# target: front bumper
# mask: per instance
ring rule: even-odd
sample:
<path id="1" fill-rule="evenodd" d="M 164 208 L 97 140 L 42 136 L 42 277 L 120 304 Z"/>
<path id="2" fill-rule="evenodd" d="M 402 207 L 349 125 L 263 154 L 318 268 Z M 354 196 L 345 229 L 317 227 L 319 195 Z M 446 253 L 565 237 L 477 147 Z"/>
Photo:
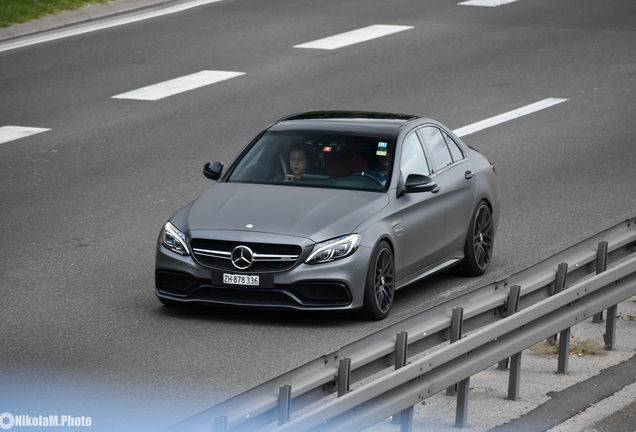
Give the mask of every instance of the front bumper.
<path id="1" fill-rule="evenodd" d="M 313 265 L 302 264 L 310 251 L 307 247 L 296 265 L 289 270 L 258 275 L 263 279 L 269 279 L 268 288 L 230 285 L 223 284 L 221 274 L 225 272 L 201 265 L 190 256 L 182 256 L 172 252 L 158 243 L 156 251 L 155 280 L 156 295 L 165 299 L 182 302 L 200 302 L 224 305 L 313 310 L 337 310 L 356 309 L 362 307 L 368 266 L 372 250 L 361 246 L 352 256 L 328 263 Z M 225 273 L 242 274 L 238 270 Z"/>

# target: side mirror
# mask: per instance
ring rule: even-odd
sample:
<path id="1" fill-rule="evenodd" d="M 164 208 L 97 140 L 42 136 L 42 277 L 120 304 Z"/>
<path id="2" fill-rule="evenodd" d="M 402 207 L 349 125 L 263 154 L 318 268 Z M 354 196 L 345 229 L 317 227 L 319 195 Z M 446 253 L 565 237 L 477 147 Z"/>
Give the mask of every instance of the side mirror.
<path id="1" fill-rule="evenodd" d="M 206 164 L 203 169 L 203 173 L 205 177 L 211 180 L 217 180 L 220 178 L 223 168 L 223 163 L 217 161 L 211 162 Z"/>
<path id="2" fill-rule="evenodd" d="M 440 189 L 434 180 L 427 176 L 416 174 L 410 174 L 405 183 L 405 189 L 406 193 L 430 192 L 437 193 Z"/>

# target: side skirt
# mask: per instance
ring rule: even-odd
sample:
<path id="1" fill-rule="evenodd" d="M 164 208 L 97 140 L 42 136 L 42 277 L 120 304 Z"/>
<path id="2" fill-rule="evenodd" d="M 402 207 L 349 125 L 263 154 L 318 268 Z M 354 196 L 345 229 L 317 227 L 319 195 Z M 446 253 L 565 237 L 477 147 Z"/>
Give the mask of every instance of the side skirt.
<path id="1" fill-rule="evenodd" d="M 440 272 L 457 264 L 464 259 L 464 252 L 463 249 L 435 263 L 419 272 L 410 275 L 402 279 L 396 283 L 396 290 L 398 290 L 436 273 Z"/>

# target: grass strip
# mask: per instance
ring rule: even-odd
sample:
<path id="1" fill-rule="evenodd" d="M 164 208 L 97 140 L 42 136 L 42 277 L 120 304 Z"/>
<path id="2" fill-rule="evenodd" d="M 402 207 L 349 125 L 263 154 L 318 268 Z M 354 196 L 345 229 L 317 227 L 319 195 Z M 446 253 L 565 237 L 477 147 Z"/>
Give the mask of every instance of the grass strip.
<path id="1" fill-rule="evenodd" d="M 590 339 L 582 340 L 573 339 L 570 344 L 569 354 L 572 356 L 605 355 L 607 353 L 602 342 Z M 535 345 L 530 348 L 531 352 L 540 355 L 555 355 L 559 353 L 559 342 L 552 346 L 545 341 L 540 343 Z"/>
<path id="2" fill-rule="evenodd" d="M 77 9 L 91 4 L 106 3 L 110 0 L 0 0 L 0 28 L 6 28 L 13 24 L 23 23 L 51 14 L 55 14 L 64 11 Z"/>

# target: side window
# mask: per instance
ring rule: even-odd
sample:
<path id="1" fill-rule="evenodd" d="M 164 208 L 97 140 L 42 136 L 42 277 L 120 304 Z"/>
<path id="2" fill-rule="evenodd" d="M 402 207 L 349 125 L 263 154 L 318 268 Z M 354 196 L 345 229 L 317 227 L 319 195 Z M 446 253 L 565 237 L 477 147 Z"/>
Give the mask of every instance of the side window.
<path id="1" fill-rule="evenodd" d="M 402 150 L 400 169 L 405 181 L 410 174 L 430 175 L 430 172 L 422 146 L 416 133 L 411 133 L 404 142 Z"/>
<path id="2" fill-rule="evenodd" d="M 451 154 L 454 162 L 464 159 L 464 155 L 460 147 L 459 146 L 446 132 L 442 131 L 443 134 L 449 149 L 450 149 Z"/>
<path id="3" fill-rule="evenodd" d="M 431 158 L 431 163 L 434 171 L 437 171 L 453 163 L 452 157 L 444 139 L 439 129 L 428 126 L 430 127 L 425 127 L 419 130 L 420 133 Z"/>

